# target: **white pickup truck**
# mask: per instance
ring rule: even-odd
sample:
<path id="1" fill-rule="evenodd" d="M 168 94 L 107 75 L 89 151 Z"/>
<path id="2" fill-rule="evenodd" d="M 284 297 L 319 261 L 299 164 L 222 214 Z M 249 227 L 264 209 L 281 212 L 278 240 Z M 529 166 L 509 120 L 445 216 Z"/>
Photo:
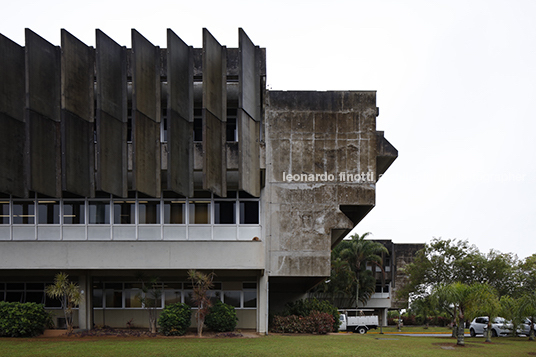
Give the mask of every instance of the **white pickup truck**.
<path id="1" fill-rule="evenodd" d="M 368 330 L 372 329 L 376 329 L 379 325 L 379 321 L 378 316 L 348 316 L 347 313 L 341 312 L 340 315 L 340 323 L 339 330 L 343 331 L 352 332 L 357 332 L 361 334 L 365 334 Z"/>

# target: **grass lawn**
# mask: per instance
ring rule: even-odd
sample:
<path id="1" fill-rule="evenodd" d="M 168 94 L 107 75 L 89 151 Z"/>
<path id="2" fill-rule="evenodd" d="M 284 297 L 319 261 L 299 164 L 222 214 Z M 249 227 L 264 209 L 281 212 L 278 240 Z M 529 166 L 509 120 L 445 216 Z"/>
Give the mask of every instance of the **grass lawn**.
<path id="1" fill-rule="evenodd" d="M 455 347 L 455 340 L 448 337 L 411 337 L 370 334 L 363 335 L 353 334 L 315 335 L 272 335 L 255 338 L 214 338 L 208 339 L 186 338 L 155 338 L 89 337 L 74 339 L 68 337 L 62 338 L 34 338 L 28 339 L 0 338 L 0 356 L 52 356 L 56 357 L 67 356 L 238 356 L 359 356 L 391 356 L 395 357 L 414 356 L 523 356 L 536 355 L 536 342 L 532 342 L 525 338 L 496 338 L 492 344 L 485 344 L 483 338 L 466 338 L 466 347 Z"/>

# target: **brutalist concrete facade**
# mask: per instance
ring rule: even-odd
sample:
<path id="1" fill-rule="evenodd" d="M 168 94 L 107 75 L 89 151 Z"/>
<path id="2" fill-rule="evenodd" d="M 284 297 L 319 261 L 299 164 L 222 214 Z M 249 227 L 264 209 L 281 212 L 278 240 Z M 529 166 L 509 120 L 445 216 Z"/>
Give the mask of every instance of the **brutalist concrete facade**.
<path id="1" fill-rule="evenodd" d="M 82 286 L 86 298 L 79 310 L 77 324 L 84 329 L 98 324 L 121 325 L 127 317 L 143 314 L 131 296 L 138 289 L 133 277 L 140 271 L 162 278 L 164 293 L 161 304 L 188 300 L 189 289 L 185 274 L 189 268 L 216 272 L 219 283 L 215 299 L 232 302 L 238 308 L 241 327 L 267 332 L 268 313 L 297 298 L 330 274 L 330 251 L 375 205 L 376 182 L 397 157 L 397 151 L 376 128 L 377 109 L 375 91 L 291 92 L 266 90 L 266 50 L 257 47 L 240 28 L 238 49 L 222 46 L 207 30 L 203 30 L 203 48 L 191 48 L 169 29 L 166 49 L 155 46 L 133 29 L 131 48 L 126 49 L 97 29 L 95 48 L 88 46 L 63 29 L 61 47 L 54 46 L 28 29 L 24 48 L 0 35 L 0 208 L 0 298 L 8 300 L 39 296 L 36 285 L 50 282 L 55 272 L 66 271 Z"/>

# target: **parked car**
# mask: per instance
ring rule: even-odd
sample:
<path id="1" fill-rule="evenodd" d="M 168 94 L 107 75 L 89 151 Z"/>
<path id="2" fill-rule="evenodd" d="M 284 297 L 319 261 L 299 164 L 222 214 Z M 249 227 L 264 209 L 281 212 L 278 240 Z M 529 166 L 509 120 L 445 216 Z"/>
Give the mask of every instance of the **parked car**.
<path id="1" fill-rule="evenodd" d="M 517 330 L 517 334 L 522 334 L 528 336 L 530 332 L 530 325 L 531 323 L 529 319 L 527 318 L 525 318 L 522 323 L 518 326 Z"/>
<path id="2" fill-rule="evenodd" d="M 511 335 L 513 331 L 513 325 L 501 317 L 496 317 L 493 321 L 491 327 L 491 333 L 492 337 L 503 336 Z M 470 334 L 472 338 L 479 334 L 482 335 L 487 330 L 489 318 L 484 316 L 485 317 L 478 317 L 473 320 L 470 325 Z"/>

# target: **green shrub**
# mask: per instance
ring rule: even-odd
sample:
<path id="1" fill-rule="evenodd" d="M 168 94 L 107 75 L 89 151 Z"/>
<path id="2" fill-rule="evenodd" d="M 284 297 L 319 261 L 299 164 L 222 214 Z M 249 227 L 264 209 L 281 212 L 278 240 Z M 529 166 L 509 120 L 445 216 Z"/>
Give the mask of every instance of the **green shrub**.
<path id="1" fill-rule="evenodd" d="M 187 331 L 191 324 L 191 309 L 188 305 L 181 303 L 178 303 L 166 306 L 163 310 L 158 321 L 161 328 L 162 333 L 167 336 L 171 336 L 184 335 Z"/>
<path id="2" fill-rule="evenodd" d="M 236 326 L 238 319 L 236 315 L 236 312 L 233 306 L 218 301 L 215 305 L 210 308 L 209 313 L 206 317 L 205 323 L 211 330 L 219 332 L 229 332 L 234 330 Z"/>
<path id="3" fill-rule="evenodd" d="M 37 336 L 43 333 L 45 329 L 51 327 L 53 324 L 52 319 L 48 312 L 45 310 L 43 305 L 34 303 L 4 302 L 0 302 L 0 336 L 11 337 L 30 337 Z"/>
<path id="4" fill-rule="evenodd" d="M 312 311 L 309 315 L 304 317 L 295 315 L 285 316 L 274 316 L 271 326 L 271 332 L 280 333 L 302 333 L 325 334 L 333 331 L 333 315 L 329 313 L 314 311 Z"/>
<path id="5" fill-rule="evenodd" d="M 310 316 L 311 312 L 315 311 L 320 312 L 331 314 L 333 317 L 333 332 L 337 332 L 340 324 L 339 315 L 340 315 L 336 307 L 332 305 L 329 301 L 325 300 L 320 301 L 315 298 L 309 299 L 300 300 L 290 303 L 286 305 L 286 311 L 282 314 L 287 316 L 294 315 L 304 317 Z"/>

